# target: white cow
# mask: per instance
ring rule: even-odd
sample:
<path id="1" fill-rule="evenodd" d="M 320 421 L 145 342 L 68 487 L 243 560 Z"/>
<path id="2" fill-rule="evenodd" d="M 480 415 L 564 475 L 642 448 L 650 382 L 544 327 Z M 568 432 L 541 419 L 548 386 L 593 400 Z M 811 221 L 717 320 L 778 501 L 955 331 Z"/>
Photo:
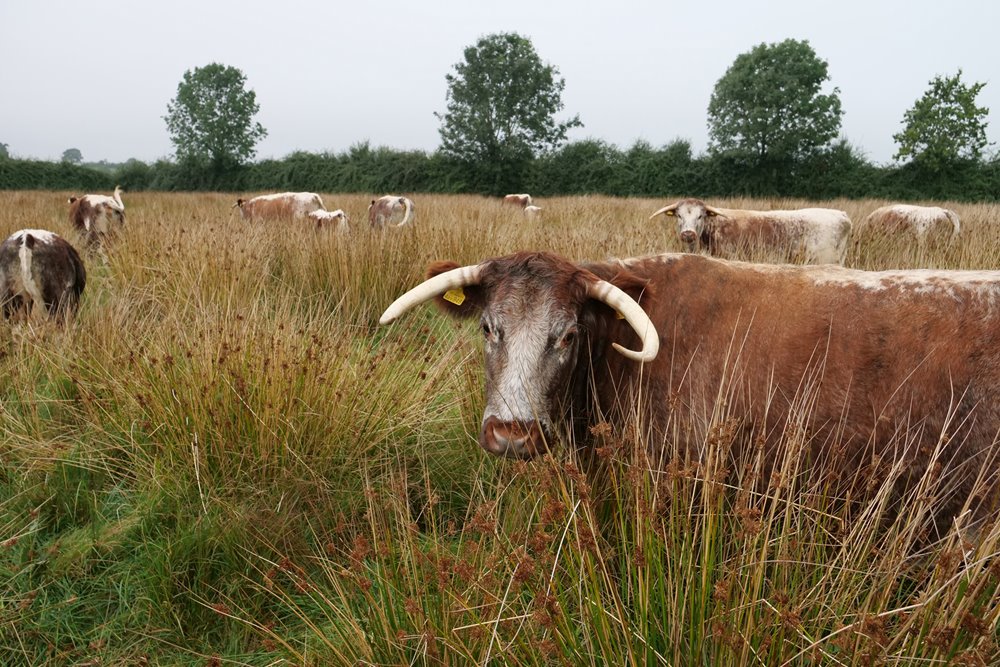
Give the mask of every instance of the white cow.
<path id="1" fill-rule="evenodd" d="M 942 208 L 902 204 L 893 204 L 878 208 L 865 218 L 859 230 L 879 230 L 890 233 L 907 232 L 915 237 L 919 245 L 923 245 L 930 234 L 937 228 L 950 232 L 949 242 L 957 240 L 961 231 L 960 218 L 954 211 Z"/>
<path id="2" fill-rule="evenodd" d="M 688 198 L 659 209 L 649 219 L 661 214 L 676 218 L 678 235 L 692 253 L 703 248 L 712 256 L 729 255 L 755 245 L 776 249 L 790 258 L 801 257 L 806 263 L 817 264 L 830 263 L 843 264 L 852 227 L 848 214 L 841 210 L 821 208 L 763 211 L 718 208 L 710 206 L 698 199 Z"/>

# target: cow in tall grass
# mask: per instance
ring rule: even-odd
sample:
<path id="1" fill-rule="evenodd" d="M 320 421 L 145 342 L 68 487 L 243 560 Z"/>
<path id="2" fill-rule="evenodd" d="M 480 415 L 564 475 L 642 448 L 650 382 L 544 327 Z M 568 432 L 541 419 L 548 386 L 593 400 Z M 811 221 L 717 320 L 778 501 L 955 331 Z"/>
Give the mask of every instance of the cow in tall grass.
<path id="1" fill-rule="evenodd" d="M 961 227 L 959 216 L 954 211 L 942 208 L 902 204 L 893 204 L 878 208 L 867 216 L 859 227 L 859 232 L 871 232 L 876 231 L 891 234 L 905 233 L 913 236 L 917 242 L 922 247 L 931 235 L 939 232 L 947 236 L 947 242 L 954 242 L 960 237 Z"/>
<path id="2" fill-rule="evenodd" d="M 381 229 L 387 226 L 398 228 L 403 227 L 413 222 L 415 214 L 415 208 L 412 200 L 404 196 L 386 195 L 376 199 L 372 199 L 368 211 L 369 221 L 371 229 Z"/>
<path id="3" fill-rule="evenodd" d="M 125 206 L 121 197 L 122 191 L 120 186 L 116 186 L 112 196 L 93 194 L 86 194 L 79 197 L 70 197 L 68 201 L 70 205 L 69 214 L 69 222 L 77 231 L 88 247 L 100 247 L 105 239 L 112 237 L 125 225 Z"/>
<path id="4" fill-rule="evenodd" d="M 341 208 L 334 211 L 318 210 L 310 212 L 307 217 L 316 222 L 317 229 L 332 228 L 339 232 L 345 232 L 349 231 L 350 218 Z"/>
<path id="5" fill-rule="evenodd" d="M 1000 271 L 925 270 L 866 272 L 832 265 L 806 266 L 733 262 L 695 254 L 672 254 L 597 263 L 576 263 L 548 253 L 524 252 L 467 266 L 442 261 L 431 265 L 428 279 L 393 302 L 379 320 L 386 325 L 423 301 L 433 300 L 450 315 L 478 319 L 485 350 L 485 408 L 479 435 L 480 447 L 496 455 L 528 459 L 548 450 L 557 434 L 588 442 L 600 423 L 637 435 L 654 459 L 678 455 L 704 459 L 714 443 L 725 442 L 735 461 L 758 460 L 758 478 L 766 485 L 782 457 L 793 456 L 825 487 L 855 498 L 882 488 L 896 504 L 932 497 L 931 525 L 942 530 L 965 511 L 980 520 L 997 510 L 998 440 L 1000 432 Z"/>
<path id="6" fill-rule="evenodd" d="M 532 199 L 531 194 L 511 194 L 505 195 L 502 201 L 503 204 L 513 206 L 524 209 L 524 208 L 532 205 Z"/>
<path id="7" fill-rule="evenodd" d="M 655 212 L 650 219 L 662 214 L 675 219 L 678 236 L 690 253 L 702 249 L 714 256 L 736 256 L 754 249 L 774 250 L 785 259 L 803 261 L 807 263 L 843 263 L 848 247 L 852 224 L 846 212 L 834 209 L 816 208 L 789 210 L 759 211 L 711 207 L 698 199 L 688 198 L 664 207 Z"/>
<path id="8" fill-rule="evenodd" d="M 80 297 L 86 285 L 86 271 L 80 256 L 70 243 L 56 234 L 46 230 L 23 229 L 10 235 L 0 246 L 0 301 L 4 318 L 21 320 L 39 316 L 45 313 L 59 321 L 76 312 Z"/>
<path id="9" fill-rule="evenodd" d="M 232 208 L 239 208 L 243 220 L 299 220 L 304 219 L 312 212 L 325 209 L 322 199 L 318 194 L 306 192 L 287 192 L 259 196 L 246 200 L 239 198 Z"/>

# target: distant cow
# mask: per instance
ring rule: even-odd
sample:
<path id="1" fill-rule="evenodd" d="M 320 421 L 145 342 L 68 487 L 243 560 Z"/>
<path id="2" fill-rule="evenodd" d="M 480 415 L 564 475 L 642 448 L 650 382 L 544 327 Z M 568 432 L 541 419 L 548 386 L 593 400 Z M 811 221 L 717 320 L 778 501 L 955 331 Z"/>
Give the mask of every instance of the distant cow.
<path id="1" fill-rule="evenodd" d="M 928 236 L 937 229 L 950 233 L 949 242 L 955 241 L 960 235 L 961 229 L 959 216 L 954 211 L 938 207 L 930 207 L 901 204 L 894 204 L 878 208 L 865 218 L 859 231 L 879 230 L 890 234 L 900 232 L 911 233 L 921 246 L 925 243 Z"/>
<path id="2" fill-rule="evenodd" d="M 509 194 L 503 197 L 503 204 L 515 206 L 522 208 L 532 205 L 532 198 L 530 194 Z"/>
<path id="3" fill-rule="evenodd" d="M 703 247 L 711 256 L 730 255 L 755 247 L 774 249 L 782 253 L 789 259 L 800 259 L 807 263 L 843 263 L 847 250 L 852 224 L 846 212 L 834 209 L 812 208 L 793 210 L 760 211 L 718 208 L 707 205 L 701 200 L 689 198 L 657 210 L 649 219 L 661 214 L 676 218 L 678 236 L 691 253 Z"/>
<path id="4" fill-rule="evenodd" d="M 122 190 L 117 185 L 112 196 L 93 194 L 87 194 L 80 197 L 70 197 L 68 201 L 70 205 L 69 214 L 69 220 L 71 224 L 80 234 L 88 246 L 99 246 L 104 239 L 115 234 L 119 229 L 125 225 L 125 207 L 121 198 Z"/>
<path id="5" fill-rule="evenodd" d="M 316 210 L 309 213 L 308 217 L 316 222 L 317 228 L 334 227 L 336 231 L 343 232 L 348 231 L 350 219 L 343 210 L 339 209 L 334 211 Z"/>
<path id="6" fill-rule="evenodd" d="M 321 198 L 317 193 L 301 192 L 297 193 L 287 192 L 281 193 L 257 196 L 249 200 L 238 199 L 234 207 L 239 209 L 244 220 L 302 219 L 312 212 L 325 209 Z"/>
<path id="7" fill-rule="evenodd" d="M 543 209 L 538 206 L 530 205 L 523 208 L 524 216 L 528 219 L 534 219 L 538 217 L 541 213 Z"/>
<path id="8" fill-rule="evenodd" d="M 403 196 L 387 195 L 376 199 L 372 199 L 368 211 L 370 227 L 380 229 L 386 226 L 402 227 L 414 221 L 414 203 L 409 199 Z"/>
<path id="9" fill-rule="evenodd" d="M 466 266 L 440 261 L 429 266 L 429 278 L 394 301 L 379 319 L 384 325 L 429 299 L 453 316 L 479 319 L 485 354 L 485 400 L 479 444 L 493 454 L 526 459 L 547 452 L 555 437 L 572 433 L 580 444 L 594 443 L 594 427 L 604 423 L 619 432 L 639 432 L 656 460 L 665 444 L 686 457 L 714 457 L 718 446 L 732 447 L 738 466 L 761 455 L 760 481 L 767 485 L 779 482 L 768 476 L 786 453 L 801 457 L 793 469 L 802 470 L 835 493 L 864 495 L 885 485 L 891 506 L 928 499 L 936 528 L 946 529 L 968 501 L 972 517 L 987 518 L 997 513 L 1000 435 L 1000 271 L 921 270 L 869 272 L 836 267 L 754 264 L 680 253 L 595 263 L 576 263 L 548 253 L 523 252 Z"/>
<path id="10" fill-rule="evenodd" d="M 0 298 L 4 318 L 24 319 L 45 312 L 50 316 L 60 320 L 75 312 L 86 283 L 86 272 L 79 254 L 67 241 L 50 231 L 33 229 L 23 229 L 9 236 L 0 246 Z"/>

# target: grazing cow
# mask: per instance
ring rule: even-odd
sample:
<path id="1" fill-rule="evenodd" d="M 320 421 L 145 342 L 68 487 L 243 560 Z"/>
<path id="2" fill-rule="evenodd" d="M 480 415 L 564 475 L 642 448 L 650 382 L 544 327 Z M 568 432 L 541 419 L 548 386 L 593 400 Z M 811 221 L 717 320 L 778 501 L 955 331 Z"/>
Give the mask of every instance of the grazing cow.
<path id="1" fill-rule="evenodd" d="M 311 212 L 325 209 L 321 197 L 315 193 L 302 192 L 298 193 L 288 192 L 258 196 L 248 200 L 238 199 L 233 208 L 239 208 L 244 220 L 303 219 Z"/>
<path id="2" fill-rule="evenodd" d="M 508 205 L 516 206 L 522 209 L 531 205 L 532 205 L 532 198 L 530 194 L 509 194 L 503 197 L 503 204 Z"/>
<path id="3" fill-rule="evenodd" d="M 316 210 L 309 213 L 308 217 L 317 223 L 317 229 L 329 226 L 334 226 L 337 232 L 343 232 L 349 231 L 349 224 L 350 220 L 346 213 L 341 208 L 334 211 Z"/>
<path id="4" fill-rule="evenodd" d="M 528 219 L 534 219 L 540 216 L 542 209 L 541 207 L 533 205 L 525 206 L 523 210 L 524 216 Z"/>
<path id="5" fill-rule="evenodd" d="M 784 252 L 788 259 L 801 259 L 808 263 L 843 263 L 847 250 L 852 224 L 846 212 L 833 209 L 813 208 L 785 211 L 758 211 L 714 208 L 700 200 L 688 198 L 657 210 L 649 219 L 661 214 L 676 218 L 678 237 L 694 253 L 700 246 L 713 256 L 728 255 L 756 247 L 773 248 Z"/>
<path id="6" fill-rule="evenodd" d="M 880 230 L 888 233 L 907 232 L 914 235 L 919 245 L 923 245 L 930 234 L 937 228 L 950 232 L 949 242 L 953 242 L 959 237 L 961 229 L 959 217 L 954 211 L 938 207 L 930 207 L 901 204 L 894 204 L 878 208 L 866 217 L 859 231 Z"/>
<path id="7" fill-rule="evenodd" d="M 785 447 L 801 446 L 802 469 L 855 498 L 882 484 L 895 464 L 892 492 L 898 501 L 928 474 L 943 482 L 933 510 L 940 529 L 969 501 L 974 516 L 982 517 L 996 510 L 1000 413 L 1000 271 L 923 270 L 868 272 L 835 266 L 751 264 L 680 253 L 581 265 L 551 254 L 525 252 L 461 267 L 451 262 L 432 263 L 427 280 L 392 303 L 379 320 L 384 325 L 431 298 L 451 315 L 479 318 L 485 349 L 485 407 L 478 444 L 493 454 L 527 459 L 546 450 L 554 434 L 573 432 L 578 442 L 588 442 L 592 428 L 603 421 L 620 430 L 638 428 L 655 458 L 669 453 L 675 442 L 683 456 L 704 456 L 706 444 L 719 440 L 718 424 L 723 421 L 733 456 L 764 455 L 761 479 L 766 484 Z M 974 482 L 981 470 L 987 479 Z"/>
<path id="8" fill-rule="evenodd" d="M 70 243 L 50 231 L 33 229 L 23 229 L 9 236 L 0 246 L 0 300 L 5 318 L 23 319 L 46 312 L 52 317 L 62 321 L 77 309 L 78 302 L 86 283 L 86 272 L 80 256 Z"/>
<path id="9" fill-rule="evenodd" d="M 406 197 L 391 195 L 386 195 L 376 199 L 372 199 L 368 211 L 369 220 L 371 228 L 381 229 L 388 225 L 396 228 L 404 226 L 414 221 L 414 203 Z M 398 219 L 398 222 L 393 222 Z"/>
<path id="10" fill-rule="evenodd" d="M 112 196 L 92 194 L 87 194 L 80 197 L 70 197 L 68 201 L 70 205 L 69 214 L 69 220 L 71 224 L 81 235 L 88 246 L 100 246 L 103 239 L 114 235 L 119 229 L 125 225 L 125 207 L 121 198 L 122 190 L 117 185 Z"/>

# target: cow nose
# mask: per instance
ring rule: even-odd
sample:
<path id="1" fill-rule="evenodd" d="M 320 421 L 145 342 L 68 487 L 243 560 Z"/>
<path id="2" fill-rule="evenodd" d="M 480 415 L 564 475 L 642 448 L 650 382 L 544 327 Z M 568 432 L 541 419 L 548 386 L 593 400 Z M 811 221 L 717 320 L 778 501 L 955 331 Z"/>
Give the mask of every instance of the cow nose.
<path id="1" fill-rule="evenodd" d="M 529 459 L 547 450 L 546 437 L 540 425 L 534 420 L 528 422 L 514 421 L 510 422 L 501 420 L 493 415 L 484 420 L 479 440 L 481 446 L 489 452 L 495 455 L 513 458 Z"/>
<path id="2" fill-rule="evenodd" d="M 680 237 L 683 242 L 690 244 L 692 244 L 696 241 L 697 237 L 694 231 L 690 230 L 685 230 L 680 233 Z"/>

